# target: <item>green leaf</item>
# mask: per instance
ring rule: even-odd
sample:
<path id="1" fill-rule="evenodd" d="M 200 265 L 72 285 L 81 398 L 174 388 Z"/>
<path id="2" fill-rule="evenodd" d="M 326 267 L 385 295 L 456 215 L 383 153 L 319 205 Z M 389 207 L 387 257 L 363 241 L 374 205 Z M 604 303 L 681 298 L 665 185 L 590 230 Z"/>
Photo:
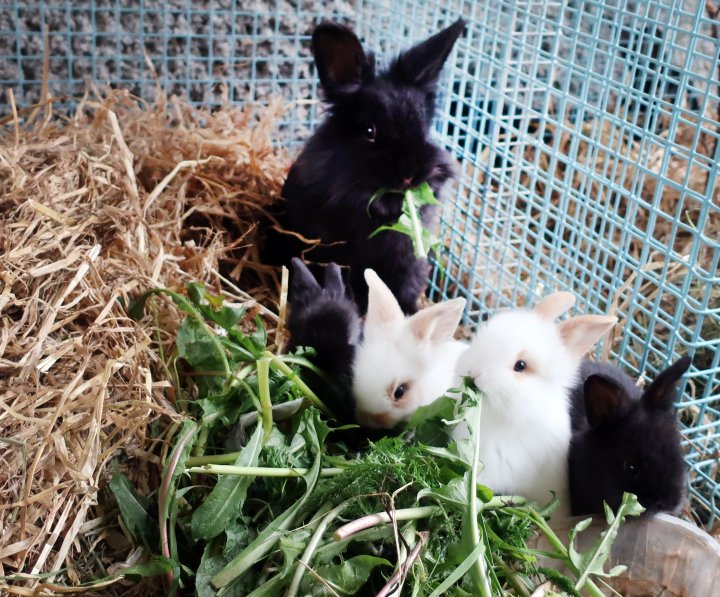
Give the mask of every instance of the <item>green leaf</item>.
<path id="1" fill-rule="evenodd" d="M 419 206 L 428 205 L 438 205 L 439 203 L 435 197 L 431 187 L 427 182 L 423 182 L 423 183 L 414 189 L 413 190 L 416 204 Z"/>
<path id="2" fill-rule="evenodd" d="M 577 524 L 569 533 L 570 543 L 568 547 L 568 556 L 578 571 L 578 579 L 575 585 L 576 590 L 581 591 L 590 576 L 609 577 L 619 574 L 624 571 L 623 567 L 616 567 L 606 573 L 604 567 L 611 553 L 611 547 L 617 535 L 618 529 L 627 516 L 639 516 L 644 510 L 634 494 L 625 493 L 621 504 L 616 514 L 606 508 L 606 514 L 609 527 L 601 533 L 590 550 L 583 554 L 578 552 L 575 545 L 576 538 L 579 533 L 588 528 L 590 521 L 586 519 Z"/>
<path id="3" fill-rule="evenodd" d="M 153 552 L 157 550 L 159 542 L 157 522 L 148 514 L 149 502 L 145 497 L 138 494 L 128 479 L 116 469 L 109 483 L 109 487 L 116 499 L 125 526 L 134 541 L 138 544 L 142 544 Z"/>
<path id="4" fill-rule="evenodd" d="M 211 581 L 212 577 L 220 571 L 226 565 L 228 560 L 221 553 L 213 553 L 211 542 L 204 549 L 202 559 L 195 575 L 195 593 L 196 597 L 215 597 L 217 593 L 216 589 L 212 586 Z M 246 596 L 253 585 L 242 584 L 238 584 L 228 588 L 226 595 L 233 597 L 242 597 Z M 254 581 L 254 575 L 246 580 L 251 583 Z"/>
<path id="5" fill-rule="evenodd" d="M 429 250 L 435 250 L 440 241 L 428 230 L 423 227 L 420 212 L 420 208 L 427 205 L 439 205 L 428 183 L 424 182 L 416 188 L 403 191 L 402 214 L 396 223 L 381 226 L 370 234 L 370 238 L 384 231 L 390 231 L 408 235 L 411 239 L 415 256 L 422 258 L 427 257 Z M 368 204 L 368 210 L 373 202 L 379 197 L 393 190 L 382 188 L 375 192 L 371 197 Z"/>
<path id="6" fill-rule="evenodd" d="M 172 563 L 164 557 L 155 555 L 151 557 L 148 561 L 126 568 L 119 570 L 115 576 L 137 580 L 144 577 L 153 577 L 166 574 L 172 570 Z"/>
<path id="7" fill-rule="evenodd" d="M 368 555 L 360 555 L 347 559 L 339 564 L 319 566 L 315 571 L 321 577 L 332 587 L 335 592 L 344 595 L 356 595 L 367 582 L 372 571 L 379 566 L 392 566 L 388 560 Z M 308 594 L 316 597 L 332 595 L 331 591 L 313 575 L 306 574 L 300 587 L 304 595 Z"/>
<path id="8" fill-rule="evenodd" d="M 179 355 L 191 365 L 195 371 L 202 371 L 222 373 L 230 373 L 226 357 L 214 334 L 198 317 L 187 317 L 182 323 L 178 331 L 176 342 Z"/>
<path id="9" fill-rule="evenodd" d="M 248 489 L 254 480 L 253 476 L 234 477 L 229 475 L 220 477 L 212 491 L 194 513 L 191 520 L 192 535 L 197 540 L 201 539 L 208 540 L 213 538 L 220 534 L 228 523 L 237 519 L 244 504 Z M 234 464 L 238 466 L 257 466 L 259 455 L 262 447 L 263 431 L 262 427 L 258 425 L 248 443 L 239 454 Z"/>
<path id="10" fill-rule="evenodd" d="M 468 480 L 468 472 L 462 478 L 458 477 L 452 479 L 447 485 L 437 488 L 430 488 L 424 489 L 418 492 L 417 499 L 430 498 L 438 500 L 444 504 L 462 512 L 467 508 L 468 504 L 467 486 Z"/>
<path id="11" fill-rule="evenodd" d="M 205 288 L 203 284 L 192 282 L 186 283 L 186 290 L 189 298 L 196 306 L 200 306 L 203 304 L 203 300 L 205 296 Z"/>
<path id="12" fill-rule="evenodd" d="M 213 577 L 212 584 L 218 588 L 223 588 L 231 584 L 257 562 L 264 558 L 274 547 L 277 542 L 286 532 L 312 493 L 318 480 L 322 459 L 322 444 L 329 430 L 326 424 L 319 419 L 319 412 L 315 409 L 308 409 L 302 413 L 301 425 L 315 456 L 313 464 L 307 474 L 302 476 L 306 483 L 306 490 L 302 497 L 266 526 L 264 530 L 239 554 L 220 572 Z"/>
<path id="13" fill-rule="evenodd" d="M 283 557 L 283 563 L 281 569 L 281 574 L 287 574 L 293 569 L 299 557 L 305 550 L 308 541 L 312 534 L 311 530 L 302 527 L 292 532 L 279 540 L 279 547 Z"/>
<path id="14" fill-rule="evenodd" d="M 255 324 L 256 322 L 256 330 L 252 333 L 250 337 L 255 347 L 258 351 L 260 353 L 266 348 L 267 344 L 267 332 L 262 320 L 259 315 L 256 315 Z"/>
<path id="15" fill-rule="evenodd" d="M 470 568 L 481 555 L 484 550 L 484 544 L 480 543 L 475 548 L 438 587 L 431 593 L 430 597 L 439 597 L 446 594 L 447 591 L 467 573 Z"/>
<path id="16" fill-rule="evenodd" d="M 572 597 L 583 597 L 575 588 L 573 582 L 570 578 L 554 569 L 542 567 L 537 570 L 542 573 L 546 578 L 565 593 L 565 595 Z"/>
<path id="17" fill-rule="evenodd" d="M 423 444 L 427 446 L 447 446 L 450 437 L 448 425 L 446 421 L 453 419 L 457 401 L 447 395 L 436 400 L 427 406 L 421 407 L 411 416 L 408 427 L 415 430 L 415 441 Z"/>
<path id="18" fill-rule="evenodd" d="M 155 288 L 144 293 L 135 299 L 131 300 L 128 309 L 128 313 L 133 320 L 140 320 L 143 316 L 146 303 L 148 298 L 156 294 L 164 294 L 170 297 L 177 306 L 183 311 L 189 314 L 200 315 L 199 311 L 195 307 L 187 298 L 180 294 L 171 290 L 162 288 Z"/>
<path id="19" fill-rule="evenodd" d="M 251 519 L 245 519 L 242 517 L 227 524 L 225 529 L 226 541 L 223 550 L 223 555 L 228 562 L 238 553 L 249 544 L 250 540 L 254 538 L 255 530 Z"/>

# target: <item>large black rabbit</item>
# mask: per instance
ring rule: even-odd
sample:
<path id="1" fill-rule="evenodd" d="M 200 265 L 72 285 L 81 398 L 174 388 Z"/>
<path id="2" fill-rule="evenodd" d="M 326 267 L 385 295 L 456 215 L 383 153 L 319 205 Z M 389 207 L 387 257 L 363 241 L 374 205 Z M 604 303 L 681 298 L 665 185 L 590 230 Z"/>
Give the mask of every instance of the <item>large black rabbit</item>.
<path id="1" fill-rule="evenodd" d="M 450 156 L 433 142 L 429 131 L 434 111 L 437 80 L 455 42 L 464 29 L 464 21 L 460 21 L 399 55 L 383 73 L 376 74 L 374 56 L 365 52 L 355 34 L 349 28 L 333 23 L 323 23 L 316 28 L 312 37 L 312 50 L 326 101 L 329 105 L 328 116 L 307 143 L 291 169 L 282 192 L 286 204 L 278 219 L 283 228 L 322 243 L 304 254 L 313 262 L 334 262 L 350 267 L 349 283 L 361 314 L 367 309 L 367 288 L 363 275 L 365 268 L 373 268 L 396 296 L 405 313 L 417 311 L 417 301 L 425 286 L 428 270 L 427 260 L 415 256 L 410 238 L 402 233 L 387 230 L 369 238 L 378 227 L 397 222 L 402 210 L 402 191 L 427 182 L 439 199 L 442 186 L 454 172 Z M 264 248 L 269 260 L 284 264 L 307 248 L 290 235 L 274 235 Z M 437 225 L 438 214 L 434 206 L 423 206 L 420 213 L 423 225 L 431 228 Z M 369 204 L 372 196 L 381 188 L 394 189 Z"/>
<path id="2" fill-rule="evenodd" d="M 603 512 L 603 500 L 614 510 L 619 506 L 624 492 L 634 493 L 649 513 L 661 511 L 679 512 L 687 492 L 687 473 L 681 445 L 681 437 L 672 407 L 677 395 L 675 387 L 690 365 L 690 357 L 684 357 L 660 373 L 643 392 L 622 370 L 606 363 L 583 362 L 579 384 L 573 392 L 571 413 L 573 429 L 569 460 L 572 513 L 576 515 Z"/>

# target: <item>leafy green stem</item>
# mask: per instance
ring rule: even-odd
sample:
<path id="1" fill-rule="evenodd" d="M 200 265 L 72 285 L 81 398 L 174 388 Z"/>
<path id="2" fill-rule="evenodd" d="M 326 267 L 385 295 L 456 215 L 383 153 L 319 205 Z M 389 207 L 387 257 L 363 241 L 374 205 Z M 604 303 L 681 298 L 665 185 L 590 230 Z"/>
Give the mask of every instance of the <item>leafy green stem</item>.
<path id="1" fill-rule="evenodd" d="M 266 350 L 262 356 L 270 359 L 270 367 L 281 372 L 286 376 L 294 381 L 300 389 L 308 398 L 314 406 L 328 416 L 333 417 L 332 413 L 318 397 L 292 369 L 279 357 Z"/>
<path id="2" fill-rule="evenodd" d="M 198 428 L 197 424 L 191 421 L 186 421 L 185 425 L 166 466 L 164 472 L 158 498 L 160 533 L 160 543 L 163 556 L 170 560 L 174 555 L 175 547 L 172 543 L 168 527 L 170 517 L 171 505 L 174 499 L 174 491 L 175 481 L 184 467 L 182 462 L 187 456 Z M 179 570 L 174 569 L 167 572 L 167 579 L 168 587 L 172 587 L 174 583 L 176 574 Z"/>
<path id="3" fill-rule="evenodd" d="M 269 439 L 271 434 L 273 421 L 270 391 L 269 375 L 270 359 L 264 356 L 256 362 L 257 370 L 259 394 L 261 408 L 260 413 L 264 435 L 264 445 Z"/>
<path id="4" fill-rule="evenodd" d="M 414 200 L 414 195 L 412 190 L 406 190 L 404 198 L 408 205 L 408 210 L 410 217 L 413 237 L 417 256 L 421 258 L 427 258 L 427 250 L 423 243 L 423 230 Z"/>
<path id="5" fill-rule="evenodd" d="M 220 475 L 243 476 L 273 477 L 277 478 L 292 477 L 302 477 L 308 474 L 309 469 L 305 468 L 285 468 L 263 467 L 247 467 L 219 464 L 209 464 L 200 466 L 188 466 L 185 470 L 189 473 L 212 474 Z M 329 468 L 320 469 L 319 473 L 320 477 L 332 477 L 343 473 L 346 469 L 333 467 Z"/>
<path id="6" fill-rule="evenodd" d="M 285 594 L 285 597 L 295 597 L 298 591 L 305 572 L 309 567 L 313 556 L 328 526 L 349 504 L 357 498 L 351 498 L 346 500 L 328 512 L 322 519 L 316 528 L 296 566 L 291 582 Z"/>
<path id="7" fill-rule="evenodd" d="M 571 560 L 567 549 L 561 540 L 550 527 L 545 519 L 534 509 L 529 507 L 509 509 L 513 511 L 522 516 L 524 514 L 529 516 L 551 545 L 562 557 L 566 564 L 576 577 L 581 573 Z M 584 587 L 592 597 L 604 597 L 603 593 L 592 580 L 588 579 L 584 582 Z"/>
<path id="8" fill-rule="evenodd" d="M 479 511 L 478 506 L 479 501 L 477 496 L 478 476 L 480 465 L 480 427 L 482 400 L 482 395 L 478 395 L 474 416 L 472 444 L 473 453 L 469 478 L 467 486 L 468 509 L 464 526 L 468 536 L 467 540 L 470 544 L 469 552 L 474 552 L 484 541 L 478 522 Z M 492 591 L 488 577 L 485 556 L 485 549 L 481 548 L 470 570 L 470 575 L 477 593 L 482 597 L 492 597 Z"/>

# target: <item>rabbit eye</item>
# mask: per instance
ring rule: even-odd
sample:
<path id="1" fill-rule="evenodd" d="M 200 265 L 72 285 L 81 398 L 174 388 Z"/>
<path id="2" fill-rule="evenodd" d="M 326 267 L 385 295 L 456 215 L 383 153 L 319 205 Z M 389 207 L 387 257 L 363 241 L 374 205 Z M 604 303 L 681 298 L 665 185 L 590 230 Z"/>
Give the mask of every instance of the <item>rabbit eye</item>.
<path id="1" fill-rule="evenodd" d="M 363 131 L 365 136 L 370 142 L 374 142 L 376 138 L 376 133 L 377 133 L 375 125 L 371 123 L 364 125 L 364 131 Z"/>
<path id="2" fill-rule="evenodd" d="M 405 384 L 400 384 L 402 385 L 397 386 L 393 394 L 394 399 L 396 400 L 400 400 L 405 394 L 407 389 Z"/>
<path id="3" fill-rule="evenodd" d="M 634 476 L 638 474 L 639 470 L 638 466 L 631 462 L 624 462 L 623 467 L 624 465 L 624 469 L 629 475 Z"/>
<path id="4" fill-rule="evenodd" d="M 515 363 L 513 368 L 515 372 L 520 372 L 524 371 L 527 367 L 527 366 L 526 362 L 522 360 L 519 360 Z"/>

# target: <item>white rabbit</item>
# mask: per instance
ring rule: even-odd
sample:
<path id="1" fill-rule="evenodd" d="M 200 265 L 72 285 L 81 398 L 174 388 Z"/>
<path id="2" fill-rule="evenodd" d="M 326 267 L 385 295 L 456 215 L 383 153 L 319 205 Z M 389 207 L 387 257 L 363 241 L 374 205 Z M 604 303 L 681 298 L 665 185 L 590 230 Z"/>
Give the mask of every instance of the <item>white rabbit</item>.
<path id="1" fill-rule="evenodd" d="M 359 424 L 369 427 L 389 428 L 409 418 L 417 408 L 431 403 L 452 387 L 458 358 L 467 348 L 467 344 L 453 339 L 453 335 L 459 323 L 466 301 L 460 298 L 433 305 L 406 318 L 393 294 L 372 269 L 366 269 L 364 273 L 369 289 L 368 308 L 364 329 L 364 340 L 356 351 L 353 368 L 353 391 L 356 403 L 356 418 Z"/>
<path id="2" fill-rule="evenodd" d="M 497 494 L 519 495 L 542 504 L 550 500 L 553 492 L 561 501 L 558 515 L 569 514 L 568 477 L 568 453 L 571 436 L 570 407 L 570 393 L 577 381 L 582 357 L 616 321 L 614 317 L 591 315 L 573 317 L 557 324 L 553 321 L 572 307 L 575 301 L 574 295 L 566 292 L 556 292 L 546 297 L 533 309 L 519 309 L 500 312 L 480 327 L 466 352 L 458 359 L 457 377 L 471 376 L 485 395 L 482 404 L 480 431 L 480 460 L 485 464 L 478 480 L 489 487 Z M 467 426 L 459 424 L 452 433 L 456 439 L 467 437 Z"/>

